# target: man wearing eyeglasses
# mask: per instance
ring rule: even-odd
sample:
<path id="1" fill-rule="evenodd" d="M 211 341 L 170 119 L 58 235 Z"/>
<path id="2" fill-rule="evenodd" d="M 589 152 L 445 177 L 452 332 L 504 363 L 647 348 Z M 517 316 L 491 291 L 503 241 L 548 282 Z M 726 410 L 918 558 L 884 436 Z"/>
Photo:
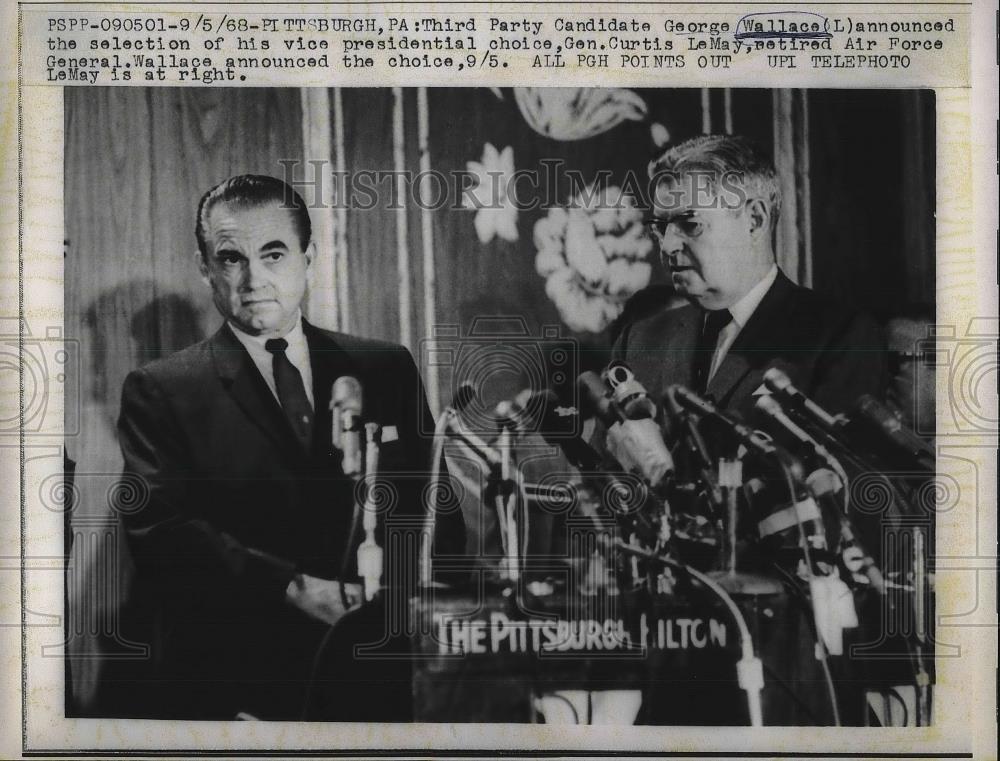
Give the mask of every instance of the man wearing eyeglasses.
<path id="1" fill-rule="evenodd" d="M 650 164 L 651 186 L 655 188 L 652 215 L 647 221 L 675 290 L 690 301 L 690 305 L 652 315 L 627 326 L 616 341 L 613 357 L 627 361 L 650 392 L 679 383 L 711 397 L 723 408 L 747 414 L 764 389 L 762 376 L 770 367 L 781 367 L 798 387 L 833 412 L 845 411 L 862 393 L 882 394 L 885 374 L 884 340 L 877 325 L 849 308 L 793 283 L 776 265 L 774 233 L 781 208 L 781 194 L 774 167 L 747 139 L 730 136 L 700 136 L 671 148 Z"/>
<path id="2" fill-rule="evenodd" d="M 767 392 L 763 376 L 772 366 L 784 370 L 796 386 L 833 413 L 847 410 L 862 393 L 882 395 L 886 364 L 885 345 L 878 325 L 851 309 L 792 282 L 777 266 L 773 239 L 781 208 L 781 194 L 773 164 L 742 137 L 700 136 L 669 149 L 650 165 L 651 188 L 655 188 L 651 216 L 647 221 L 675 291 L 691 302 L 675 309 L 666 308 L 625 327 L 614 344 L 613 357 L 627 362 L 650 393 L 657 396 L 676 383 L 713 398 L 720 407 L 752 420 L 758 396 Z M 775 672 L 768 677 L 796 685 L 802 704 L 814 706 L 801 715 L 795 701 L 783 702 L 771 695 L 765 708 L 769 723 L 792 724 L 811 721 L 825 709 L 823 694 L 809 686 L 823 683 L 812 655 L 813 639 L 794 634 L 807 628 L 802 620 L 796 627 L 777 626 L 767 645 L 766 661 Z M 668 685 L 654 688 L 644 703 L 638 722 L 679 724 L 740 721 L 740 708 L 709 678 L 680 692 Z M 620 447 L 609 433 L 606 446 L 613 455 Z"/>

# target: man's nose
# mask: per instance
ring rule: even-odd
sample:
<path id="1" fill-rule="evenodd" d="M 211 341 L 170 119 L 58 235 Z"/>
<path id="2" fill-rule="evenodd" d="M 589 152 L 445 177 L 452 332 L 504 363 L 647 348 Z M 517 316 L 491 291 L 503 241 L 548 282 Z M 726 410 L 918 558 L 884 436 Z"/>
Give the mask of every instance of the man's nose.
<path id="1" fill-rule="evenodd" d="M 685 263 L 681 261 L 685 254 L 684 240 L 674 232 L 671 225 L 662 236 L 660 240 L 660 247 L 661 255 L 665 263 L 669 266 L 674 266 Z"/>
<path id="2" fill-rule="evenodd" d="M 262 262 L 251 260 L 245 264 L 242 272 L 241 289 L 245 291 L 251 292 L 259 288 L 266 283 L 266 268 Z"/>

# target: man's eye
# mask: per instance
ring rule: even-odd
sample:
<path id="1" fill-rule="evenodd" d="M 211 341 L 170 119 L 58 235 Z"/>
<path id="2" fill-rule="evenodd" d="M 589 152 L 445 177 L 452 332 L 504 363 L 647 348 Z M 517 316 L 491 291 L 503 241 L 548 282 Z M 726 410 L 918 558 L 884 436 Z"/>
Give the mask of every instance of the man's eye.
<path id="1" fill-rule="evenodd" d="M 241 257 L 236 254 L 226 254 L 224 253 L 217 256 L 217 260 L 223 265 L 230 266 L 239 265 Z"/>
<path id="2" fill-rule="evenodd" d="M 657 218 L 647 220 L 645 224 L 657 238 L 664 239 L 672 227 L 675 234 L 690 238 L 696 237 L 702 233 L 704 228 L 704 221 L 693 214 L 687 214 L 674 217 L 669 219 Z"/>
<path id="3" fill-rule="evenodd" d="M 278 251 L 273 251 L 265 254 L 264 258 L 269 261 L 274 262 L 278 261 L 284 257 L 284 252 Z"/>
<path id="4" fill-rule="evenodd" d="M 676 221 L 679 230 L 685 235 L 691 237 L 697 236 L 702 232 L 703 226 L 702 221 L 694 217 L 687 217 Z"/>

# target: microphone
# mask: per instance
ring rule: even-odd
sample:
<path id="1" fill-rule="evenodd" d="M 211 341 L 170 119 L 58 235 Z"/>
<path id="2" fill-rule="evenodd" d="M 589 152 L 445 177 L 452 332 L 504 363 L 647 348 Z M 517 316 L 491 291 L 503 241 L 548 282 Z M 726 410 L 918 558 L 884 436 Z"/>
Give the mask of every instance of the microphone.
<path id="1" fill-rule="evenodd" d="M 932 447 L 903 425 L 901 421 L 886 407 L 869 394 L 859 398 L 853 409 L 857 417 L 879 432 L 885 442 L 895 450 L 898 456 L 903 457 L 908 465 L 915 465 L 925 471 L 933 472 L 935 465 L 935 453 Z"/>
<path id="2" fill-rule="evenodd" d="M 358 575 L 363 579 L 363 588 L 366 601 L 371 603 L 381 586 L 383 567 L 383 549 L 378 545 L 375 534 L 378 526 L 378 508 L 373 491 L 375 487 L 375 478 L 378 471 L 381 428 L 377 423 L 370 422 L 365 425 L 367 444 L 367 450 L 365 459 L 367 490 L 364 501 L 362 526 L 366 536 L 359 546 L 357 552 Z"/>
<path id="3" fill-rule="evenodd" d="M 830 433 L 835 433 L 842 427 L 843 421 L 831 415 L 825 410 L 810 399 L 793 385 L 788 375 L 778 368 L 771 368 L 764 373 L 764 384 L 773 393 L 783 398 L 795 409 L 803 412 Z"/>
<path id="4" fill-rule="evenodd" d="M 713 462 L 703 437 L 688 411 L 681 407 L 674 394 L 676 387 L 672 385 L 664 394 L 663 400 L 666 411 L 665 420 L 669 422 L 668 429 L 668 435 L 672 434 L 675 441 L 686 439 L 688 446 L 698 461 L 701 467 L 711 469 Z M 677 423 L 681 423 L 679 431 L 674 427 Z"/>
<path id="5" fill-rule="evenodd" d="M 533 426 L 547 443 L 560 447 L 570 462 L 580 471 L 590 473 L 602 471 L 602 461 L 599 455 L 579 434 L 581 428 L 579 412 L 576 408 L 562 405 L 557 395 L 551 389 L 532 393 L 526 401 L 522 412 L 531 419 Z"/>
<path id="6" fill-rule="evenodd" d="M 698 415 L 718 421 L 725 428 L 752 453 L 765 458 L 779 456 L 779 449 L 751 428 L 737 421 L 722 411 L 712 402 L 682 386 L 674 385 L 668 388 L 668 392 L 681 406 Z"/>
<path id="7" fill-rule="evenodd" d="M 608 428 L 621 421 L 622 417 L 608 396 L 605 384 L 597 373 L 593 371 L 586 371 L 578 377 L 576 385 L 581 404 L 581 411 L 586 416 L 593 416 L 598 419 Z"/>
<path id="8" fill-rule="evenodd" d="M 700 474 L 707 496 L 716 510 L 726 509 L 726 502 L 715 471 L 713 458 L 709 452 L 705 440 L 691 414 L 680 406 L 673 393 L 675 387 L 671 387 L 664 393 L 664 404 L 666 409 L 665 420 L 669 422 L 674 431 L 674 439 L 681 446 L 686 446 L 695 464 L 695 468 Z"/>
<path id="9" fill-rule="evenodd" d="M 445 421 L 445 432 L 450 436 L 456 439 L 491 468 L 500 468 L 503 459 L 498 452 L 474 432 L 468 429 L 460 418 L 460 413 L 466 409 L 478 399 L 478 394 L 473 384 L 469 382 L 463 382 L 456 391 L 450 407 L 442 414 Z"/>
<path id="10" fill-rule="evenodd" d="M 839 463 L 825 447 L 806 431 L 787 416 L 780 403 L 772 395 L 762 395 L 756 403 L 755 407 L 776 422 L 817 458 L 823 462 L 839 475 L 844 473 Z M 841 475 L 844 488 L 848 487 L 846 475 Z"/>
<path id="11" fill-rule="evenodd" d="M 830 468 L 820 468 L 810 473 L 806 478 L 806 485 L 817 499 L 848 488 L 848 478 L 843 468 L 830 452 L 785 414 L 779 402 L 770 396 L 762 396 L 756 404 L 757 408 L 772 418 L 828 465 Z M 880 570 L 855 533 L 848 516 L 842 515 L 839 522 L 841 537 L 844 546 L 843 553 L 845 566 L 852 570 L 854 566 L 865 575 L 872 586 L 879 594 L 885 594 L 885 581 Z"/>
<path id="12" fill-rule="evenodd" d="M 524 419 L 524 409 L 514 401 L 504 400 L 497 404 L 494 410 L 494 419 L 499 429 L 509 429 L 518 435 L 527 431 Z"/>
<path id="13" fill-rule="evenodd" d="M 584 480 L 599 484 L 605 491 L 610 509 L 615 512 L 629 511 L 629 505 L 634 504 L 637 498 L 646 501 L 646 491 L 638 492 L 621 480 L 626 474 L 622 465 L 609 456 L 605 458 L 581 437 L 582 423 L 579 410 L 575 407 L 563 405 L 557 395 L 551 390 L 532 392 L 525 400 L 522 409 L 523 415 L 539 435 L 549 444 L 560 448 L 570 463 L 579 470 Z M 552 494 L 545 494 L 544 499 L 553 499 Z M 538 488 L 532 489 L 527 490 L 539 494 Z M 595 379 L 597 374 L 590 373 Z"/>
<path id="14" fill-rule="evenodd" d="M 602 419 L 607 427 L 607 443 L 612 454 L 625 468 L 638 473 L 654 487 L 659 486 L 674 470 L 674 461 L 665 443 L 659 425 L 656 421 L 657 408 L 644 386 L 636 379 L 632 370 L 624 362 L 618 361 L 611 364 L 602 375 L 607 388 L 598 399 L 593 398 L 597 392 L 595 385 L 588 379 L 584 389 L 592 406 L 600 410 L 605 402 L 608 409 Z"/>
<path id="15" fill-rule="evenodd" d="M 933 449 L 911 431 L 905 428 L 895 415 L 870 395 L 864 395 L 856 403 L 849 418 L 844 415 L 833 416 L 807 397 L 793 385 L 786 374 L 777 368 L 771 368 L 765 373 L 764 380 L 766 386 L 788 403 L 791 408 L 818 426 L 831 444 L 835 444 L 853 459 L 860 459 L 870 463 L 873 457 L 876 464 L 907 468 L 915 467 L 926 472 L 934 472 L 935 460 Z M 876 430 L 879 441 L 872 441 L 871 429 Z"/>
<path id="16" fill-rule="evenodd" d="M 342 466 L 344 474 L 352 478 L 358 478 L 362 473 L 361 423 L 362 401 L 362 388 L 360 382 L 354 376 L 340 376 L 333 384 L 329 408 L 332 413 L 332 445 L 343 453 Z"/>
<path id="17" fill-rule="evenodd" d="M 621 361 L 615 361 L 603 371 L 602 377 L 611 394 L 612 399 L 621 411 L 624 418 L 633 420 L 649 418 L 655 419 L 657 412 L 656 404 L 649 396 L 644 386 L 636 379 L 632 370 L 627 364 Z"/>
<path id="18" fill-rule="evenodd" d="M 466 381 L 460 384 L 453 397 L 450 407 L 451 410 L 460 413 L 465 410 L 478 400 L 478 393 L 473 383 Z"/>

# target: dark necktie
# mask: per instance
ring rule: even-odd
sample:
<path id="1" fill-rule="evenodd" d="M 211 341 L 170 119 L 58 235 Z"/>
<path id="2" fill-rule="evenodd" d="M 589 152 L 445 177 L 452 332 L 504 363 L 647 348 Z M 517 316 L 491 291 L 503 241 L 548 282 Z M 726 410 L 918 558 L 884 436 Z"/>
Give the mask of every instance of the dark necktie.
<path id="1" fill-rule="evenodd" d="M 300 373 L 287 357 L 286 351 L 288 344 L 284 338 L 266 340 L 265 349 L 273 355 L 273 373 L 277 394 L 280 404 L 296 435 L 307 449 L 311 440 L 313 411 L 306 394 L 303 381 Z"/>
<path id="2" fill-rule="evenodd" d="M 707 389 L 712 361 L 720 333 L 732 320 L 732 316 L 728 309 L 706 312 L 703 328 L 696 349 L 693 368 L 693 379 L 696 389 L 700 393 L 704 393 Z"/>

